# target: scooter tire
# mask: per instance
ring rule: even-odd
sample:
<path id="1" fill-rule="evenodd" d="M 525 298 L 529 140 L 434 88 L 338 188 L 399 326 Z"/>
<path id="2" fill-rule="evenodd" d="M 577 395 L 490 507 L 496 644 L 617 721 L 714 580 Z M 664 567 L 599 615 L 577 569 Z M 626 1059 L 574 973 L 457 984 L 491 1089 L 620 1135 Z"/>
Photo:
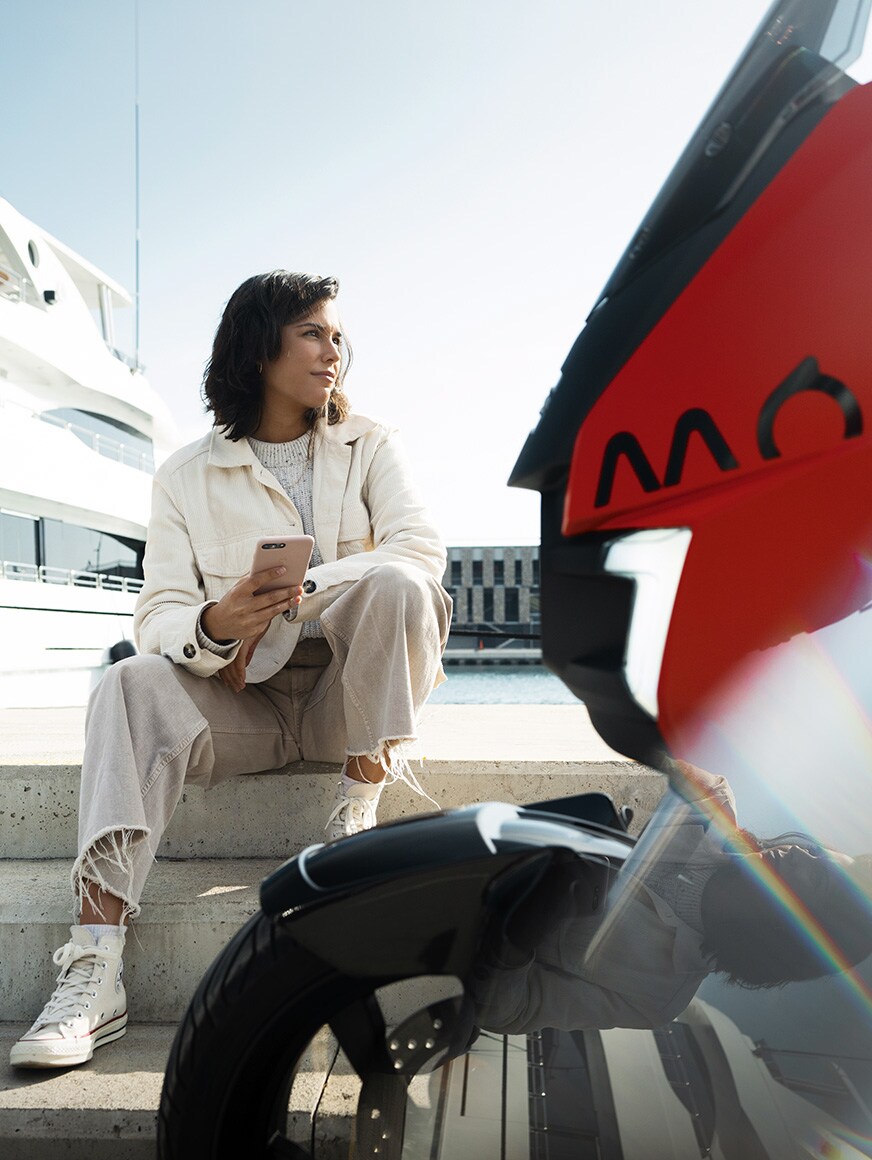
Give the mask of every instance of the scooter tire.
<path id="1" fill-rule="evenodd" d="M 315 1033 L 335 1011 L 372 992 L 378 981 L 347 979 L 297 944 L 286 925 L 259 912 L 239 931 L 205 974 L 177 1031 L 168 1062 L 158 1115 L 157 1150 L 158 1160 L 229 1160 L 310 1156 L 309 1151 L 285 1139 L 288 1100 L 296 1066 Z"/>

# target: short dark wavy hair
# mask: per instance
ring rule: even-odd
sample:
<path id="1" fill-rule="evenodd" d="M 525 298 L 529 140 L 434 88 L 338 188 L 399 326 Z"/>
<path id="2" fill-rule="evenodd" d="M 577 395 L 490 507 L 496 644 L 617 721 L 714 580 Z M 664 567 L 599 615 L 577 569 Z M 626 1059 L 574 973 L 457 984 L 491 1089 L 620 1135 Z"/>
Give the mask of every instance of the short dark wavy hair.
<path id="1" fill-rule="evenodd" d="M 214 415 L 214 421 L 233 442 L 253 434 L 261 423 L 263 401 L 263 386 L 259 367 L 278 358 L 281 348 L 283 326 L 305 317 L 314 306 L 337 297 L 339 284 L 336 278 L 279 270 L 251 277 L 241 284 L 228 300 L 215 336 L 212 353 L 204 374 L 202 394 L 206 410 Z M 342 387 L 351 361 L 351 350 L 346 342 L 337 382 L 325 407 L 308 411 L 306 416 L 310 429 L 320 417 L 330 424 L 342 422 L 351 407 Z"/>
<path id="2" fill-rule="evenodd" d="M 872 910 L 869 898 L 821 848 L 815 856 L 817 871 L 813 877 L 799 871 L 813 844 L 809 838 L 807 849 L 780 847 L 785 853 L 770 859 L 769 876 L 762 878 L 743 857 L 733 857 L 710 878 L 703 891 L 701 912 L 705 934 L 703 953 L 708 956 L 712 970 L 727 975 L 727 981 L 753 990 L 774 987 L 839 973 L 845 963 L 855 965 L 872 954 Z M 797 903 L 806 921 L 797 920 L 779 896 L 784 892 Z M 838 957 L 832 957 L 816 936 L 821 929 L 838 949 Z M 769 854 L 778 855 L 779 847 L 769 846 Z"/>

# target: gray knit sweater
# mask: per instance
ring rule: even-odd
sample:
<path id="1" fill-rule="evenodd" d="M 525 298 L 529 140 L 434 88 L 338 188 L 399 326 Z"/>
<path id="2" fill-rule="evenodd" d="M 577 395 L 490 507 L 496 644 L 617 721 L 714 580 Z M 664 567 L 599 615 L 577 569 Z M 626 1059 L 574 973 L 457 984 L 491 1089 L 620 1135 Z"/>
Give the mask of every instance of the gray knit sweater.
<path id="1" fill-rule="evenodd" d="M 264 442 L 251 437 L 247 438 L 252 450 L 263 466 L 275 476 L 299 512 L 305 533 L 314 536 L 313 501 L 313 460 L 310 454 L 311 434 L 308 433 L 292 441 L 281 443 Z M 305 622 L 302 626 L 301 639 L 324 636 L 319 620 Z M 323 563 L 316 540 L 311 561 L 312 567 Z"/>

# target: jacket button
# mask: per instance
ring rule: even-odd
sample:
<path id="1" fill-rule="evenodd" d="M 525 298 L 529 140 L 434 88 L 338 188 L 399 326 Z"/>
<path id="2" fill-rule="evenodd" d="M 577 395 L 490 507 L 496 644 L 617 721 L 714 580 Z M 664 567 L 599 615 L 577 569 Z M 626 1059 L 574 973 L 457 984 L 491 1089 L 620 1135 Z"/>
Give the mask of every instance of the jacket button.
<path id="1" fill-rule="evenodd" d="M 311 579 L 306 579 L 302 585 L 303 590 L 305 594 L 310 594 L 316 590 L 317 586 L 316 582 Z"/>
<path id="2" fill-rule="evenodd" d="M 183 648 L 183 655 L 188 659 L 193 659 L 196 655 L 196 650 L 195 646 L 190 643 L 186 643 Z"/>

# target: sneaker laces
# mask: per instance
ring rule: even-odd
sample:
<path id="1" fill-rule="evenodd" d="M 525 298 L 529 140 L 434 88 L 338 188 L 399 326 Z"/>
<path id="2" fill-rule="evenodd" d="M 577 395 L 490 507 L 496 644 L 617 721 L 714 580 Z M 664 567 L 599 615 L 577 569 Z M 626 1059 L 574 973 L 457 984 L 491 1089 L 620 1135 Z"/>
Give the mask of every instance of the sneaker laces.
<path id="1" fill-rule="evenodd" d="M 44 1025 L 62 1021 L 68 1017 L 83 1014 L 81 1008 L 87 1006 L 86 997 L 97 997 L 92 987 L 94 961 L 101 952 L 100 946 L 83 947 L 70 941 L 53 953 L 53 962 L 61 968 L 56 980 L 57 986 L 35 1024 Z"/>
<path id="2" fill-rule="evenodd" d="M 378 799 L 370 799 L 362 797 L 344 797 L 334 808 L 329 815 L 324 829 L 336 832 L 338 837 L 358 832 L 363 829 L 373 828 L 376 824 L 376 810 Z"/>

